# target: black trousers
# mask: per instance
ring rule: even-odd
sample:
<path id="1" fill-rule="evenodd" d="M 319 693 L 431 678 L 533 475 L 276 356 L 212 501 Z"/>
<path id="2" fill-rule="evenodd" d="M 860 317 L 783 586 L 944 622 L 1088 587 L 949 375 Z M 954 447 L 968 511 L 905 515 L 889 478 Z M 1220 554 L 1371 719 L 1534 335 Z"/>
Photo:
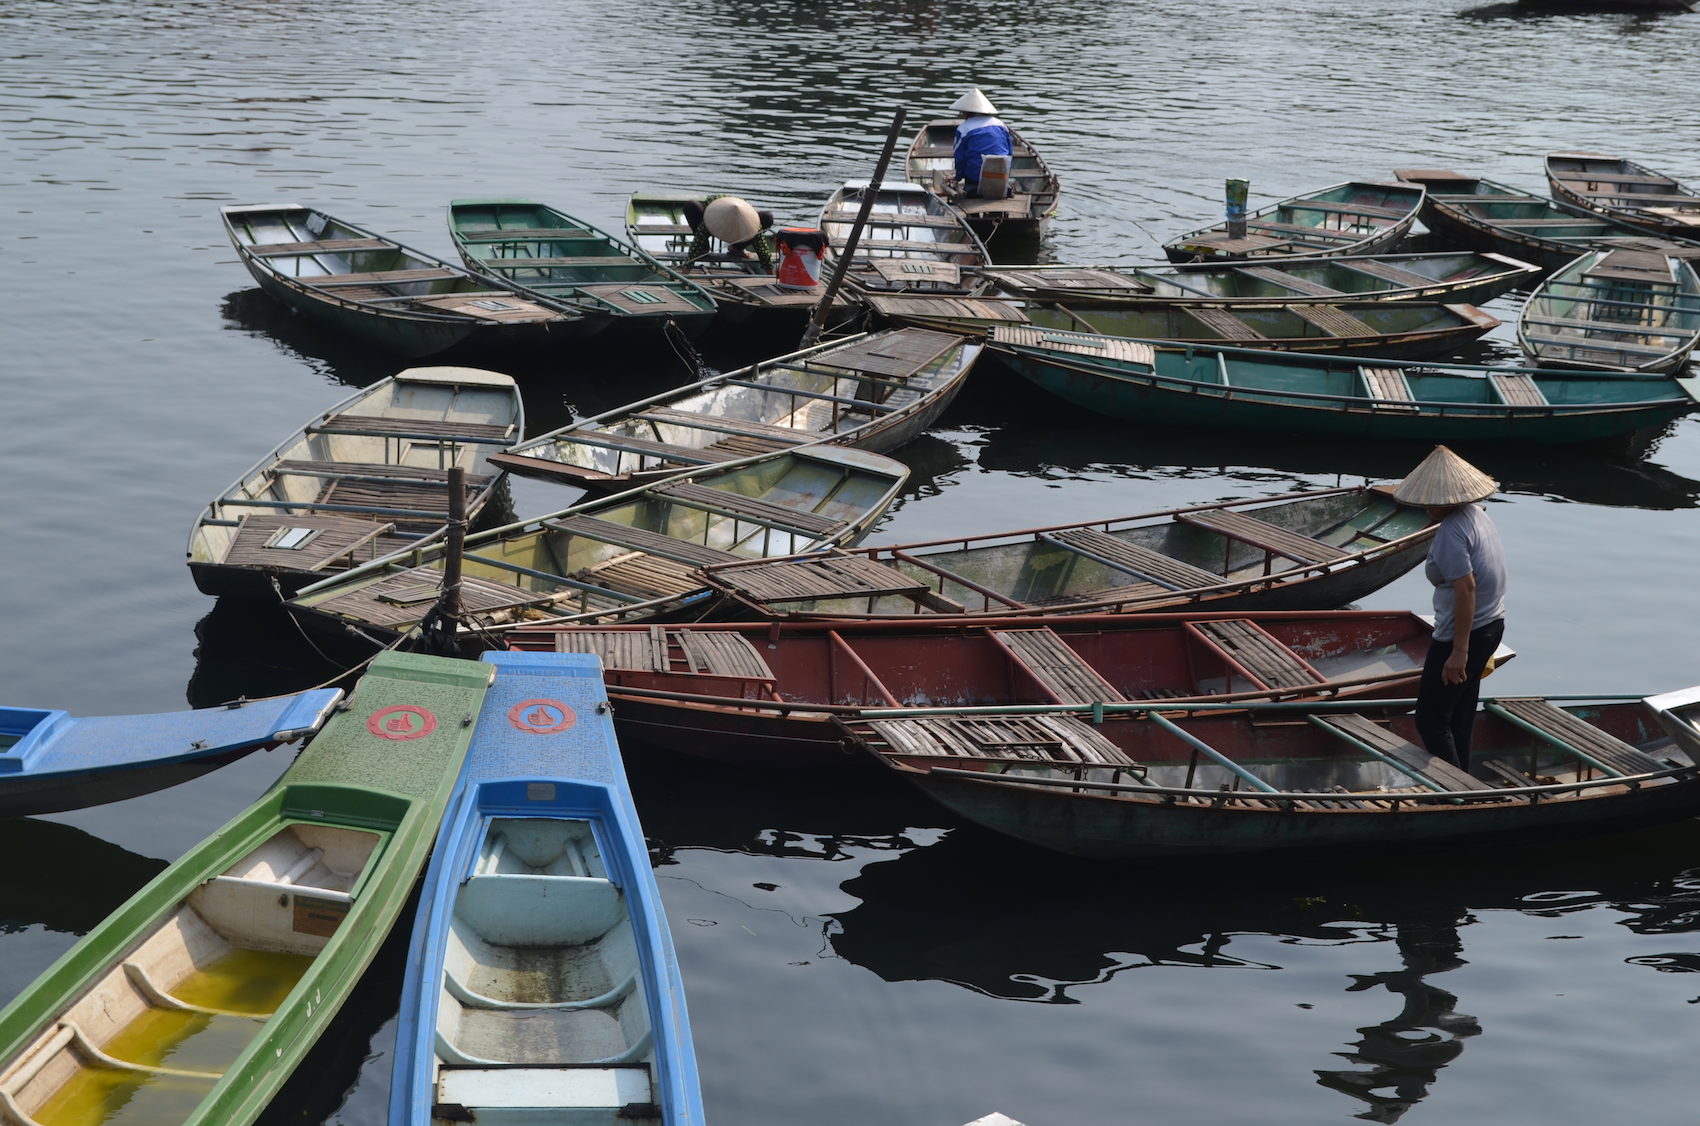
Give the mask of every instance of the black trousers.
<path id="1" fill-rule="evenodd" d="M 1443 668 L 1455 648 L 1452 641 L 1432 641 L 1425 661 L 1415 712 L 1415 724 L 1429 752 L 1464 770 L 1469 771 L 1471 742 L 1483 668 L 1499 646 L 1504 634 L 1504 619 L 1498 619 L 1470 632 L 1464 682 L 1449 685 L 1443 681 Z"/>

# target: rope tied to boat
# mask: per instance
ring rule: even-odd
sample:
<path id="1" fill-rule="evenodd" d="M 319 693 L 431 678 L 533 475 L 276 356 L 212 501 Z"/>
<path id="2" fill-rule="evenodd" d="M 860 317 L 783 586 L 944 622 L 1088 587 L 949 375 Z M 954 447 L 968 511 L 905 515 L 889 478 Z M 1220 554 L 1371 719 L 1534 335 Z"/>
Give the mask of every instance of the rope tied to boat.
<path id="1" fill-rule="evenodd" d="M 663 327 L 663 333 L 669 344 L 684 364 L 693 374 L 697 382 L 717 378 L 723 373 L 708 364 L 694 347 L 674 319 L 668 317 Z"/>

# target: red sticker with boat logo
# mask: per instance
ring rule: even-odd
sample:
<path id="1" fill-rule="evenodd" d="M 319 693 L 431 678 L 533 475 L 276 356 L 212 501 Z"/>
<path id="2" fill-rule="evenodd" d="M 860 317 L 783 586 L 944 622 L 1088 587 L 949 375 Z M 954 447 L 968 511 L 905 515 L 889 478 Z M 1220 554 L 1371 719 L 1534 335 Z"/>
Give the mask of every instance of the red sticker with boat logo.
<path id="1" fill-rule="evenodd" d="M 576 723 L 576 714 L 570 707 L 560 701 L 549 699 L 532 699 L 518 703 L 511 708 L 508 714 L 509 723 L 518 730 L 534 734 L 553 734 L 570 730 Z"/>
<path id="2" fill-rule="evenodd" d="M 431 711 L 422 707 L 410 705 L 394 705 L 378 710 L 370 715 L 366 722 L 368 732 L 377 737 L 390 740 L 412 740 L 432 734 L 437 725 L 437 719 Z"/>

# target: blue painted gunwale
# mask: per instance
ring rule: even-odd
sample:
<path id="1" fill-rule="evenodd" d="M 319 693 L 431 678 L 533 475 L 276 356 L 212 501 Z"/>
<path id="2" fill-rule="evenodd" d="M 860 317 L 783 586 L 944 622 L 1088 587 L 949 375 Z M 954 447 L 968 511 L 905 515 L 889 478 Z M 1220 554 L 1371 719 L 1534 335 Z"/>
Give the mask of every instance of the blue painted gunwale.
<path id="1" fill-rule="evenodd" d="M 435 1032 L 447 933 L 460 885 L 457 875 L 467 870 L 493 816 L 548 817 L 590 821 L 606 870 L 623 892 L 632 920 L 654 1036 L 655 1086 L 666 1126 L 700 1126 L 704 1122 L 699 1080 L 680 971 L 612 725 L 599 657 L 581 654 L 490 652 L 482 660 L 496 666 L 496 678 L 485 698 L 458 786 L 450 802 L 422 888 L 401 999 L 390 1098 L 388 1126 L 430 1126 L 434 1093 Z M 561 734 L 530 734 L 510 725 L 507 712 L 519 702 L 541 697 L 560 701 L 575 710 L 577 723 Z M 555 801 L 528 801 L 527 783 L 554 782 Z"/>
<path id="2" fill-rule="evenodd" d="M 337 689 L 321 689 L 299 694 L 204 709 L 148 715 L 73 717 L 63 710 L 0 706 L 0 745 L 0 774 L 0 816 L 24 816 L 82 808 L 145 794 L 203 774 L 262 747 L 271 748 L 315 734 L 344 695 Z"/>

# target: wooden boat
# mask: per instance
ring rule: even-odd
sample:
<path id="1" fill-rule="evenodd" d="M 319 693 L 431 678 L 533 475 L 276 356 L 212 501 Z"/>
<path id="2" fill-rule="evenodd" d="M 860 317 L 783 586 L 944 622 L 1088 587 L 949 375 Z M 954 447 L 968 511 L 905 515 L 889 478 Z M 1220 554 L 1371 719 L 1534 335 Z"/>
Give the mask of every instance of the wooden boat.
<path id="1" fill-rule="evenodd" d="M 488 473 L 485 458 L 524 437 L 523 402 L 513 379 L 499 373 L 459 367 L 411 368 L 359 391 L 309 422 L 236 480 L 203 510 L 190 534 L 186 557 L 197 586 L 204 594 L 273 598 L 273 580 L 285 594 L 365 560 L 384 555 L 443 528 L 448 515 L 447 470 L 457 464 L 467 470 L 467 514 L 476 515 L 495 494 L 502 475 Z"/>
<path id="2" fill-rule="evenodd" d="M 1499 183 L 1447 170 L 1398 169 L 1395 173 L 1399 178 L 1428 188 L 1420 217 L 1433 233 L 1451 242 L 1478 251 L 1504 254 L 1535 264 L 1550 272 L 1567 264 L 1587 250 L 1614 246 L 1616 240 L 1635 239 L 1627 248 L 1640 248 L 1647 235 L 1631 227 L 1600 217 L 1584 217 L 1569 213 L 1550 200 Z"/>
<path id="3" fill-rule="evenodd" d="M 1374 254 L 1391 248 L 1408 234 L 1424 201 L 1424 192 L 1417 185 L 1376 181 L 1349 181 L 1277 202 L 1248 216 L 1244 238 L 1230 238 L 1225 220 L 1178 237 L 1163 245 L 1169 260 L 1179 263 L 1230 259 L 1309 258 Z"/>
<path id="4" fill-rule="evenodd" d="M 979 272 L 1002 292 L 1031 301 L 1066 302 L 1071 309 L 1156 303 L 1226 305 L 1342 300 L 1361 301 L 1423 300 L 1480 305 L 1518 286 L 1534 282 L 1542 272 L 1537 266 L 1501 255 L 1453 252 L 1336 257 L 1252 264 L 1113 266 L 1044 266 L 987 268 Z"/>
<path id="5" fill-rule="evenodd" d="M 657 332 L 671 319 L 689 338 L 699 335 L 715 317 L 716 302 L 702 287 L 632 245 L 553 208 L 525 199 L 464 199 L 450 202 L 449 230 L 460 255 L 470 268 L 498 277 L 528 292 L 582 311 L 587 332 L 600 335 L 599 343 L 631 339 Z"/>
<path id="6" fill-rule="evenodd" d="M 689 258 L 694 236 L 683 211 L 688 202 L 706 206 L 715 196 L 688 192 L 634 192 L 628 201 L 626 225 L 627 240 L 639 250 L 687 276 L 709 292 L 718 307 L 715 325 L 742 333 L 801 332 L 824 293 L 824 284 L 805 289 L 779 287 L 775 274 L 754 257 L 732 257 L 725 242 L 709 237 L 709 254 L 693 260 Z M 842 292 L 835 300 L 825 328 L 842 331 L 862 311 L 849 294 Z"/>
<path id="7" fill-rule="evenodd" d="M 89 807 L 151 793 L 206 774 L 261 748 L 268 750 L 311 736 L 323 724 L 343 694 L 338 689 L 328 689 L 256 701 L 238 701 L 225 707 L 141 716 L 70 717 L 64 710 L 0 707 L 0 817 L 21 817 Z"/>
<path id="8" fill-rule="evenodd" d="M 674 1126 L 701 1126 L 703 1111 L 682 980 L 643 834 L 612 727 L 598 663 L 588 656 L 485 653 L 497 675 L 483 702 L 471 747 L 424 880 L 402 992 L 390 1093 L 390 1126 L 429 1126 L 436 1119 L 489 1122 L 546 1120 L 610 1126 L 638 1118 Z"/>
<path id="9" fill-rule="evenodd" d="M 1049 330 L 1084 331 L 1105 338 L 1159 339 L 1175 343 L 1398 359 L 1420 359 L 1452 352 L 1501 325 L 1497 318 L 1473 306 L 1412 301 L 1332 302 L 1237 304 L 1233 306 L 1154 302 L 1077 311 L 1055 303 L 1025 302 L 1018 308 L 1019 320 L 994 309 L 993 316 L 975 313 L 929 315 L 916 310 L 903 310 L 903 322 L 957 333 L 1012 328 L 1045 335 Z M 892 301 L 944 301 L 902 296 Z M 994 304 L 988 299 L 978 299 L 978 306 Z"/>
<path id="10" fill-rule="evenodd" d="M 606 492 L 660 479 L 688 469 L 820 441 L 882 453 L 902 445 L 925 432 L 962 389 L 983 346 L 977 340 L 918 329 L 862 335 L 787 355 L 667 392 L 561 428 L 492 456 L 492 463 L 511 472 Z"/>
<path id="11" fill-rule="evenodd" d="M 557 618 L 599 621 L 649 617 L 708 597 L 693 569 L 708 563 L 786 554 L 860 540 L 894 498 L 909 474 L 906 466 L 882 456 L 833 447 L 803 447 L 707 468 L 465 538 L 462 601 L 470 619 L 486 627 L 521 620 Z M 440 542 L 395 553 L 302 589 L 287 605 L 304 628 L 335 641 L 384 646 L 411 630 L 438 598 L 445 546 Z"/>
<path id="12" fill-rule="evenodd" d="M 821 556 L 707 565 L 700 574 L 736 617 L 803 619 L 904 618 L 925 614 L 1006 616 L 1095 612 L 1323 610 L 1346 605 L 1379 590 L 1422 562 L 1435 528 L 1424 511 L 1395 502 L 1387 486 L 1357 486 L 1218 502 L 1110 519 L 833 552 Z"/>
<path id="13" fill-rule="evenodd" d="M 970 624 L 938 617 L 876 622 L 834 621 L 783 624 L 590 627 L 540 625 L 510 632 L 509 643 L 521 651 L 594 653 L 600 658 L 620 729 L 629 737 L 686 754 L 742 766 L 832 768 L 872 765 L 870 760 L 847 756 L 835 720 L 852 719 L 866 709 L 1111 702 L 1133 699 L 1235 700 L 1406 694 L 1415 689 L 1433 627 L 1408 612 L 1329 611 L 1320 613 L 1257 615 L 1094 615 L 976 619 Z"/>
<path id="14" fill-rule="evenodd" d="M 12 1126 L 250 1126 L 332 1021 L 406 903 L 425 862 L 459 770 L 492 669 L 482 664 L 384 652 L 360 681 L 349 710 L 338 712 L 271 789 L 248 809 L 169 867 L 87 935 L 0 1011 L 0 1115 Z"/>
<path id="15" fill-rule="evenodd" d="M 475 274 L 307 206 L 284 204 L 222 207 L 224 227 L 242 261 L 262 290 L 296 311 L 376 347 L 410 358 L 429 356 L 463 345 L 468 349 L 541 347 L 579 332 L 584 318 L 570 306 L 524 293 L 496 278 Z"/>
<path id="16" fill-rule="evenodd" d="M 1525 354 L 1538 366 L 1633 372 L 1679 372 L 1700 338 L 1700 278 L 1691 262 L 1663 254 L 1619 249 L 1588 252 L 1558 271 L 1532 294 L 1518 320 L 1518 341 Z"/>
<path id="17" fill-rule="evenodd" d="M 989 349 L 1023 377 L 1081 407 L 1149 425 L 1181 425 L 1381 440 L 1459 443 L 1488 442 L 1543 446 L 1598 442 L 1630 447 L 1696 408 L 1692 385 L 1670 376 L 1384 361 L 1137 341 L 1024 328 L 997 328 L 989 335 Z"/>
<path id="18" fill-rule="evenodd" d="M 985 242 L 997 238 L 1007 242 L 1039 240 L 1050 220 L 1057 214 L 1060 197 L 1060 180 L 1032 145 L 1013 128 L 1009 129 L 1012 151 L 1009 179 L 1009 195 L 1002 199 L 983 199 L 963 196 L 959 187 L 954 188 L 954 148 L 958 119 L 938 119 L 924 125 L 910 145 L 907 156 L 908 178 L 962 211 L 975 234 Z"/>
<path id="19" fill-rule="evenodd" d="M 964 274 L 990 264 L 989 252 L 956 207 L 914 183 L 883 183 L 858 243 L 847 279 L 864 292 L 962 296 L 974 294 L 982 284 L 971 274 Z M 860 209 L 866 182 L 850 182 L 833 194 L 824 206 L 819 224 L 833 254 L 841 254 Z"/>
<path id="20" fill-rule="evenodd" d="M 1531 843 L 1642 828 L 1700 813 L 1700 769 L 1663 730 L 1653 711 L 1639 702 L 1576 703 L 1580 697 L 1489 697 L 1476 721 L 1470 774 L 1423 750 L 1408 711 L 1414 701 L 1193 706 L 1178 710 L 1156 702 L 1101 706 L 1103 716 L 1077 708 L 938 710 L 931 715 L 865 713 L 842 724 L 855 743 L 956 813 L 998 832 L 1071 855 L 1125 861 L 1254 853 L 1440 849 Z"/>
<path id="21" fill-rule="evenodd" d="M 1700 195 L 1679 182 L 1632 161 L 1609 155 L 1581 152 L 1553 152 L 1546 155 L 1545 167 L 1552 198 L 1558 205 L 1582 215 L 1599 216 L 1664 238 L 1700 239 Z"/>

